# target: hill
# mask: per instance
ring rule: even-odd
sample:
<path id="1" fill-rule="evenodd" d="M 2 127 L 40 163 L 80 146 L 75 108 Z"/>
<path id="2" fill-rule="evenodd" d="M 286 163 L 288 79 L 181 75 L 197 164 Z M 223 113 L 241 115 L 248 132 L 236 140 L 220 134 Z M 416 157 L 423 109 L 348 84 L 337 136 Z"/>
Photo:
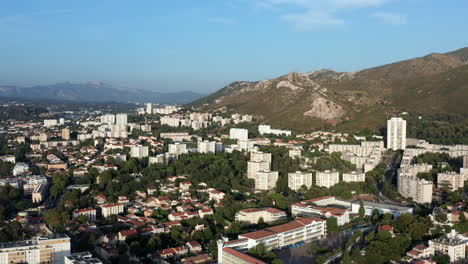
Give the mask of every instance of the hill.
<path id="1" fill-rule="evenodd" d="M 0 86 L 0 96 L 9 98 L 30 99 L 43 99 L 66 100 L 82 102 L 154 102 L 164 104 L 182 104 L 190 102 L 201 97 L 201 94 L 190 92 L 184 92 L 162 93 L 153 91 L 112 87 L 114 86 L 99 82 L 75 83 L 65 82 L 49 85 L 28 87 L 6 86 Z"/>
<path id="2" fill-rule="evenodd" d="M 188 106 L 212 109 L 227 107 L 243 113 L 255 114 L 265 122 L 280 127 L 302 130 L 313 128 L 322 128 L 330 125 L 352 130 L 367 128 L 378 128 L 384 126 L 386 117 L 403 111 L 429 115 L 438 113 L 466 114 L 468 109 L 464 102 L 468 102 L 468 47 L 456 51 L 442 54 L 434 53 L 423 57 L 397 62 L 356 72 L 342 73 L 327 69 L 305 73 L 291 73 L 277 78 L 255 82 L 235 82 L 208 96 L 195 101 Z"/>

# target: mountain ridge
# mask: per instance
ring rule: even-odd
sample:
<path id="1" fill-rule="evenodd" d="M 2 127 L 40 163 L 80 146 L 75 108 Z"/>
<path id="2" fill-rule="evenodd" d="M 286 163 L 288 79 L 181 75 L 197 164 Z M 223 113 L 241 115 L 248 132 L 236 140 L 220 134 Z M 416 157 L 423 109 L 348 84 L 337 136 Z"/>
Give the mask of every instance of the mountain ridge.
<path id="1" fill-rule="evenodd" d="M 429 114 L 442 112 L 447 113 L 463 114 L 467 112 L 463 102 L 468 101 L 468 66 L 468 47 L 447 53 L 432 53 L 425 56 L 387 64 L 354 72 L 338 72 L 328 69 L 323 69 L 305 73 L 293 72 L 276 78 L 253 82 L 237 81 L 232 83 L 212 94 L 191 103 L 190 107 L 212 109 L 228 107 L 242 113 L 255 114 L 267 122 L 280 127 L 288 127 L 303 130 L 307 128 L 319 128 L 330 125 L 355 129 L 383 127 L 386 117 L 405 111 L 416 113 Z"/>
<path id="2" fill-rule="evenodd" d="M 9 85 L 0 86 L 0 96 L 11 98 L 26 99 L 39 98 L 43 99 L 66 100 L 80 102 L 116 102 L 133 103 L 154 102 L 164 104 L 184 104 L 199 98 L 204 95 L 189 91 L 173 92 L 167 93 L 138 89 L 134 89 L 123 87 L 117 87 L 101 82 L 71 83 L 73 82 L 63 82 L 47 85 L 40 85 L 28 87 L 24 87 Z"/>

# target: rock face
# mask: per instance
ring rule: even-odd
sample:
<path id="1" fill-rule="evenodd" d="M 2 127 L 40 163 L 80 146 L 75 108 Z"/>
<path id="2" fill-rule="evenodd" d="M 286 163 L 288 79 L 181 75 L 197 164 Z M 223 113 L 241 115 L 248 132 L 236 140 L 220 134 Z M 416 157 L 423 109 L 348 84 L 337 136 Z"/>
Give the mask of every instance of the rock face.
<path id="1" fill-rule="evenodd" d="M 317 118 L 324 120 L 334 119 L 338 119 L 342 117 L 346 112 L 344 111 L 343 107 L 333 102 L 328 100 L 321 97 L 318 97 L 313 101 L 311 105 L 311 109 L 305 112 L 304 114 L 305 116 L 309 116 Z"/>
<path id="2" fill-rule="evenodd" d="M 242 113 L 252 114 L 264 117 L 264 121 L 276 126 L 305 129 L 320 128 L 332 121 L 349 128 L 374 128 L 384 126 L 386 116 L 405 111 L 425 114 L 444 113 L 466 114 L 466 103 L 468 99 L 468 48 L 442 54 L 432 54 L 422 57 L 381 66 L 356 72 L 342 73 L 326 69 L 304 73 L 293 72 L 274 79 L 263 80 L 258 82 L 234 82 L 213 94 L 189 104 L 189 106 L 211 108 L 228 107 Z"/>

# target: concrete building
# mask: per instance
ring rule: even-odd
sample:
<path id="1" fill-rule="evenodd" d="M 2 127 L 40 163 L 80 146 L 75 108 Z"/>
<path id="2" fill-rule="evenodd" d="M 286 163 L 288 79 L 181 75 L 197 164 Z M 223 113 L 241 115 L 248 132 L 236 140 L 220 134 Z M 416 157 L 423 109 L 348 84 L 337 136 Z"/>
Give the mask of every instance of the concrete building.
<path id="1" fill-rule="evenodd" d="M 449 256 L 452 263 L 465 259 L 466 249 L 466 244 L 463 240 L 451 237 L 447 238 L 443 237 L 429 240 L 429 246 L 433 248 L 436 253 L 445 254 Z"/>
<path id="2" fill-rule="evenodd" d="M 231 257 L 228 261 L 226 258 L 236 254 L 236 251 L 240 253 L 244 252 L 251 248 L 253 248 L 262 243 L 268 251 L 279 249 L 299 243 L 307 243 L 316 239 L 325 237 L 327 233 L 326 226 L 326 220 L 314 217 L 304 218 L 298 217 L 296 220 L 288 223 L 271 227 L 257 231 L 239 235 L 238 240 L 230 241 L 226 239 L 218 240 L 218 263 L 262 263 L 260 262 L 229 262 L 233 259 Z M 226 250 L 230 252 L 230 254 L 225 254 Z"/>
<path id="3" fill-rule="evenodd" d="M 203 140 L 205 141 L 198 142 L 198 152 L 201 153 L 215 153 L 216 151 L 216 142 L 214 141 Z"/>
<path id="4" fill-rule="evenodd" d="M 58 123 L 57 119 L 45 119 L 43 125 L 44 123 L 44 127 L 48 127 L 57 126 L 58 124 Z"/>
<path id="5" fill-rule="evenodd" d="M 260 171 L 266 171 L 270 170 L 270 163 L 266 161 L 248 161 L 247 166 L 247 177 L 250 178 L 255 178 L 255 174 Z"/>
<path id="6" fill-rule="evenodd" d="M 107 217 L 111 215 L 116 215 L 124 212 L 124 205 L 121 203 L 116 203 L 114 204 L 107 204 L 101 205 L 101 213 L 103 217 Z"/>
<path id="7" fill-rule="evenodd" d="M 244 209 L 239 211 L 235 216 L 235 220 L 238 222 L 245 222 L 249 224 L 258 224 L 261 217 L 264 222 L 270 224 L 280 220 L 287 220 L 287 214 L 280 210 L 273 208 L 250 208 Z"/>
<path id="8" fill-rule="evenodd" d="M 268 263 L 262 261 L 242 252 L 229 247 L 224 247 L 223 249 L 222 247 L 222 243 L 221 246 L 217 245 L 222 248 L 219 256 L 218 257 L 218 262 L 216 263 L 223 264 L 266 264 Z"/>
<path id="9" fill-rule="evenodd" d="M 131 147 L 131 151 L 130 156 L 136 158 L 140 159 L 146 157 L 148 157 L 149 153 L 149 148 L 148 146 L 136 145 L 138 146 L 133 146 Z"/>
<path id="10" fill-rule="evenodd" d="M 406 198 L 412 198 L 415 202 L 420 203 L 432 203 L 432 196 L 433 182 L 418 178 L 418 173 L 424 172 L 428 172 L 432 169 L 432 165 L 424 164 L 419 164 L 417 165 L 409 166 L 398 169 L 398 180 L 397 184 L 398 190 L 401 195 Z"/>
<path id="11" fill-rule="evenodd" d="M 363 172 L 354 171 L 347 173 L 343 173 L 342 176 L 344 182 L 365 182 L 365 173 Z"/>
<path id="12" fill-rule="evenodd" d="M 75 253 L 65 257 L 65 263 L 63 264 L 103 264 L 98 258 L 94 258 L 90 252 L 81 252 L 79 253 Z"/>
<path id="13" fill-rule="evenodd" d="M 65 264 L 65 257 L 70 255 L 70 239 L 68 236 L 64 235 L 53 234 L 53 235 L 37 237 L 37 238 L 25 241 L 21 241 L 0 243 L 0 263 L 17 263 L 40 264 L 48 263 L 49 264 Z"/>
<path id="14" fill-rule="evenodd" d="M 120 113 L 122 114 L 117 114 L 116 117 L 116 124 L 119 125 L 127 125 L 128 123 L 127 114 Z"/>
<path id="15" fill-rule="evenodd" d="M 378 210 L 380 214 L 384 214 L 388 213 L 392 214 L 394 218 L 397 218 L 402 214 L 406 213 L 413 214 L 413 208 L 390 204 L 371 202 L 366 201 L 362 201 L 365 209 L 365 215 L 367 216 L 371 216 L 374 210 Z M 360 201 L 358 200 L 351 203 L 351 207 L 353 215 L 354 214 L 358 214 L 359 212 L 360 205 Z"/>
<path id="16" fill-rule="evenodd" d="M 166 125 L 172 127 L 179 127 L 180 125 L 180 119 L 176 117 L 161 117 L 160 120 L 161 125 Z"/>
<path id="17" fill-rule="evenodd" d="M 258 128 L 258 130 L 261 135 L 268 134 L 272 134 L 278 136 L 289 136 L 291 135 L 291 131 L 288 130 L 272 129 L 271 128 L 269 125 L 259 125 Z"/>
<path id="18" fill-rule="evenodd" d="M 317 186 L 329 188 L 333 186 L 338 183 L 339 183 L 339 172 L 332 171 L 328 170 L 327 170 L 323 172 L 316 172 L 316 184 Z"/>
<path id="19" fill-rule="evenodd" d="M 312 186 L 313 182 L 313 177 L 312 173 L 303 172 L 299 171 L 295 171 L 297 172 L 288 173 L 288 185 L 291 190 L 298 191 L 303 186 L 307 186 L 305 187 L 309 188 Z"/>
<path id="20" fill-rule="evenodd" d="M 235 128 L 231 128 L 230 131 L 230 139 L 243 140 L 248 140 L 248 131 L 247 129 Z"/>
<path id="21" fill-rule="evenodd" d="M 77 217 L 82 215 L 87 217 L 90 222 L 92 222 L 96 221 L 96 209 L 92 208 L 87 208 L 83 209 L 78 209 L 74 211 L 72 215 L 73 219 L 77 218 Z"/>
<path id="22" fill-rule="evenodd" d="M 148 114 L 152 114 L 153 113 L 152 104 L 153 103 L 147 103 L 146 106 L 146 113 Z"/>
<path id="23" fill-rule="evenodd" d="M 250 160 L 256 162 L 260 162 L 264 161 L 270 163 L 271 163 L 272 159 L 272 157 L 271 153 L 264 153 L 259 151 L 255 151 L 250 153 Z"/>
<path id="24" fill-rule="evenodd" d="M 387 148 L 390 149 L 395 150 L 402 149 L 402 150 L 406 149 L 406 121 L 401 118 L 395 117 L 390 118 L 392 119 L 387 120 Z"/>
<path id="25" fill-rule="evenodd" d="M 109 115 L 102 115 L 100 118 L 100 122 L 103 124 L 107 124 L 112 125 L 110 124 L 115 124 L 115 115 L 111 114 L 107 114 Z"/>
<path id="26" fill-rule="evenodd" d="M 68 128 L 64 128 L 63 130 L 62 128 L 61 135 L 62 139 L 66 140 L 70 140 L 70 130 Z"/>
<path id="27" fill-rule="evenodd" d="M 451 190 L 451 191 L 455 191 L 459 189 L 464 187 L 464 182 L 468 179 L 468 175 L 460 173 L 458 173 L 451 171 L 453 172 L 450 172 L 438 173 L 437 182 L 437 187 L 439 188 L 443 188 L 445 187 Z"/>
<path id="28" fill-rule="evenodd" d="M 23 162 L 19 162 L 17 163 L 16 163 L 13 169 L 13 175 L 16 176 L 26 173 L 29 169 L 29 165 Z"/>
<path id="29" fill-rule="evenodd" d="M 175 143 L 173 144 L 169 144 L 168 149 L 169 154 L 180 155 L 188 153 L 187 149 L 186 144 L 179 143 Z"/>
<path id="30" fill-rule="evenodd" d="M 258 190 L 272 190 L 276 187 L 276 183 L 278 179 L 278 172 L 276 171 L 258 171 L 260 172 L 256 172 L 254 177 L 255 183 L 255 189 Z"/>

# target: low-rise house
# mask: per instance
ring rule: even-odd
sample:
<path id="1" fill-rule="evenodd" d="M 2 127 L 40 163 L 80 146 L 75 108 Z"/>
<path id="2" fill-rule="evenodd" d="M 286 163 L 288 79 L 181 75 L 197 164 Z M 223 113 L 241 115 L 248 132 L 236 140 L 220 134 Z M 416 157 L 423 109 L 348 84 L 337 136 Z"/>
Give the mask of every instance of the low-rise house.
<path id="1" fill-rule="evenodd" d="M 197 254 L 202 252 L 202 248 L 201 244 L 197 241 L 190 241 L 186 243 L 186 246 L 190 253 Z"/>

